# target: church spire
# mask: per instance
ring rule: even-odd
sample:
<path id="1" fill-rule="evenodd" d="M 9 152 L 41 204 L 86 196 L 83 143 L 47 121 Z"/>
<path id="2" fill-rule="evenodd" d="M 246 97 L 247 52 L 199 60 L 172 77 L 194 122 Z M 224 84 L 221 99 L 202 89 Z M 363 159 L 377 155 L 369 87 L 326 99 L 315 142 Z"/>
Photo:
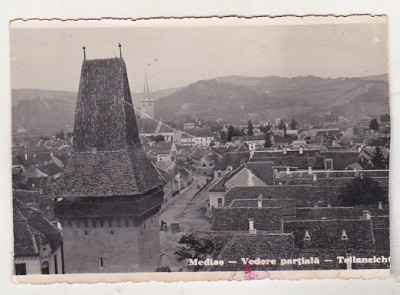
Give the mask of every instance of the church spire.
<path id="1" fill-rule="evenodd" d="M 146 70 L 145 75 L 144 88 L 143 97 L 143 101 L 152 101 L 150 90 L 149 84 L 148 81 L 147 72 Z"/>

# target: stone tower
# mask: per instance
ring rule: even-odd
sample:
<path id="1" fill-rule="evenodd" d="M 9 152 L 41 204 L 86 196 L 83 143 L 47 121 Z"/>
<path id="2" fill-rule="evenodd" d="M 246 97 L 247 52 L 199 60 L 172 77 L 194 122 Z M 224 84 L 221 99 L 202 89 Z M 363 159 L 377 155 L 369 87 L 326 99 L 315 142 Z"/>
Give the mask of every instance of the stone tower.
<path id="1" fill-rule="evenodd" d="M 141 102 L 141 118 L 146 118 L 151 117 L 149 118 L 154 118 L 154 102 L 151 96 L 148 80 L 147 75 L 146 73 L 145 78 L 143 96 Z"/>
<path id="2" fill-rule="evenodd" d="M 160 243 L 158 213 L 163 201 L 162 183 L 155 168 L 142 150 L 138 134 L 136 119 L 133 107 L 125 63 L 122 58 L 83 60 L 75 117 L 73 152 L 63 175 L 54 186 L 54 213 L 61 223 L 63 239 L 65 266 L 65 273 L 96 273 L 154 271 L 158 268 L 160 256 Z"/>

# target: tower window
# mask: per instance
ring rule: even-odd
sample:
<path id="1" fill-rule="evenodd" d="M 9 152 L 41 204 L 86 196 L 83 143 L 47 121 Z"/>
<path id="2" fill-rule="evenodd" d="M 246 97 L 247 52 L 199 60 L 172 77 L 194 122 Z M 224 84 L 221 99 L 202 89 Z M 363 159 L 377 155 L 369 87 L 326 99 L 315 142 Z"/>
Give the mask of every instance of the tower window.
<path id="1" fill-rule="evenodd" d="M 44 261 L 41 266 L 41 273 L 44 274 L 49 274 L 49 263 L 48 261 Z"/>
<path id="2" fill-rule="evenodd" d="M 15 274 L 18 275 L 27 275 L 26 268 L 26 264 L 24 263 L 17 263 L 19 264 L 15 264 Z"/>
<path id="3" fill-rule="evenodd" d="M 99 262 L 100 269 L 103 269 L 104 265 L 103 260 L 103 258 L 101 258 L 100 257 Z"/>

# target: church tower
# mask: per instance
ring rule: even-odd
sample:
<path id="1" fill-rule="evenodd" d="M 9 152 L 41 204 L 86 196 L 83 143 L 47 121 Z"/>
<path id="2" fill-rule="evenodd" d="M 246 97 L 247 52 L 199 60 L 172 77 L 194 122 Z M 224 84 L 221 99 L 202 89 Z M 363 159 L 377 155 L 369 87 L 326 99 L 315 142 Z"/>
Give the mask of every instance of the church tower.
<path id="1" fill-rule="evenodd" d="M 158 214 L 163 202 L 162 182 L 155 168 L 145 154 L 140 143 L 125 63 L 122 57 L 106 59 L 83 60 L 79 89 L 75 115 L 73 150 L 64 173 L 54 185 L 54 213 L 62 225 L 65 268 L 65 273 L 155 272 L 159 265 L 160 253 L 160 240 Z"/>
<path id="2" fill-rule="evenodd" d="M 141 118 L 146 118 L 151 117 L 149 118 L 154 118 L 154 102 L 151 96 L 149 85 L 148 81 L 147 74 L 145 74 L 145 78 L 143 96 L 141 102 Z"/>

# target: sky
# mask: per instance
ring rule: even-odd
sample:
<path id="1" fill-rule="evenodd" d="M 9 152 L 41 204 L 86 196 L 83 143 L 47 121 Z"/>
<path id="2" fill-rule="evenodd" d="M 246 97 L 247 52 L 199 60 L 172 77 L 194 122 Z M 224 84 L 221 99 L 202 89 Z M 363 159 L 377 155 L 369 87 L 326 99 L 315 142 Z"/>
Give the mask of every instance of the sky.
<path id="1" fill-rule="evenodd" d="M 260 25 L 204 26 L 151 26 L 97 27 L 17 28 L 11 29 L 11 78 L 12 88 L 29 88 L 54 90 L 77 91 L 83 57 L 82 46 L 86 46 L 86 59 L 103 58 L 119 56 L 118 42 L 122 43 L 122 54 L 127 66 L 130 85 L 133 92 L 142 92 L 145 73 L 149 76 L 150 86 L 153 91 L 184 86 L 200 80 L 232 75 L 254 76 L 259 77 L 273 75 L 287 77 L 311 75 L 323 77 L 358 77 L 383 74 L 387 73 L 387 32 L 385 23 L 361 24 L 354 23 L 342 24 L 335 24 Z"/>

